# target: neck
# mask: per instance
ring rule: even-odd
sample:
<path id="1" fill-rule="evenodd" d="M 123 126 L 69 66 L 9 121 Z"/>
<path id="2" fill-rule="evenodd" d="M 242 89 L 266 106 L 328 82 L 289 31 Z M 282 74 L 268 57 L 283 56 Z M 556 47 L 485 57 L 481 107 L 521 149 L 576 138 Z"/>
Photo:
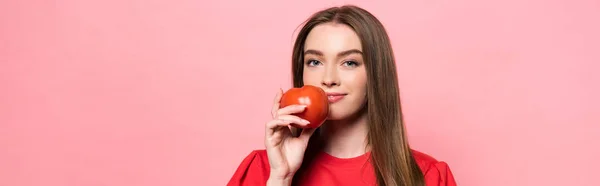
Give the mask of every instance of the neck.
<path id="1" fill-rule="evenodd" d="M 360 111 L 358 115 L 345 120 L 331 120 L 321 127 L 321 135 L 323 139 L 323 150 L 330 155 L 341 158 L 347 158 L 356 157 L 362 155 L 368 151 L 367 146 L 367 138 L 368 130 L 366 109 L 364 113 Z"/>

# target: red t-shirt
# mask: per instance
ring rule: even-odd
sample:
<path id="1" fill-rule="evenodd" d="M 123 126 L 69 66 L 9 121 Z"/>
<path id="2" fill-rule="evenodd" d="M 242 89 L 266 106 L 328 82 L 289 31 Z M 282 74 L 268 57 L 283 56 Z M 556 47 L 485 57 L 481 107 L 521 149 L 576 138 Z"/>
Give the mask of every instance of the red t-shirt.
<path id="1" fill-rule="evenodd" d="M 319 152 L 299 180 L 301 185 L 337 186 L 338 185 L 348 186 L 361 185 L 376 185 L 376 179 L 373 167 L 369 161 L 370 152 L 354 158 L 338 158 L 330 155 L 324 152 Z M 270 169 L 266 151 L 264 150 L 255 150 L 250 153 L 242 162 L 234 173 L 227 186 L 264 186 L 269 177 Z M 425 182 L 427 186 L 457 186 L 450 169 L 446 163 L 442 161 L 438 161 L 428 155 L 418 151 L 413 150 L 412 152 L 415 159 L 424 174 Z"/>

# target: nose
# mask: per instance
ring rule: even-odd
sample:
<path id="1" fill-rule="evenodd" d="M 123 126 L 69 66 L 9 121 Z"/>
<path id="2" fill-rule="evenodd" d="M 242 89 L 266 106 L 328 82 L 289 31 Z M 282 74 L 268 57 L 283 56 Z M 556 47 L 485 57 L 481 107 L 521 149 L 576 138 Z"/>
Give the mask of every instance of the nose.
<path id="1" fill-rule="evenodd" d="M 329 87 L 338 86 L 340 83 L 337 69 L 335 66 L 331 65 L 327 65 L 323 75 L 321 84 L 326 87 Z"/>

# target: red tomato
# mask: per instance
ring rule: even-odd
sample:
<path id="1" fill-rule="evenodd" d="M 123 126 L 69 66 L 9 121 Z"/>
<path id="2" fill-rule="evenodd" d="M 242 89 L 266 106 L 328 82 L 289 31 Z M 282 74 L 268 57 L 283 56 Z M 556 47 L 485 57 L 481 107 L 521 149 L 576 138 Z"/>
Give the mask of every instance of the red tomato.
<path id="1" fill-rule="evenodd" d="M 300 88 L 293 88 L 285 92 L 282 96 L 280 103 L 280 108 L 282 108 L 291 105 L 307 105 L 306 109 L 303 112 L 294 114 L 299 117 L 309 121 L 311 123 L 305 126 L 301 126 L 293 125 L 301 128 L 316 128 L 323 124 L 327 118 L 329 110 L 329 103 L 326 92 L 317 86 L 306 85 Z"/>

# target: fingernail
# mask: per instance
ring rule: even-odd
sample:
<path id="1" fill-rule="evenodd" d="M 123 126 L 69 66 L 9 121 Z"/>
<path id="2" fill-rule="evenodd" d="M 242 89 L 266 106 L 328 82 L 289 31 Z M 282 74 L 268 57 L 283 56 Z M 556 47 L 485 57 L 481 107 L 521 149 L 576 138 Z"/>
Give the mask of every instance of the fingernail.
<path id="1" fill-rule="evenodd" d="M 309 124 L 310 122 L 306 120 L 302 119 L 302 122 L 305 124 Z"/>

